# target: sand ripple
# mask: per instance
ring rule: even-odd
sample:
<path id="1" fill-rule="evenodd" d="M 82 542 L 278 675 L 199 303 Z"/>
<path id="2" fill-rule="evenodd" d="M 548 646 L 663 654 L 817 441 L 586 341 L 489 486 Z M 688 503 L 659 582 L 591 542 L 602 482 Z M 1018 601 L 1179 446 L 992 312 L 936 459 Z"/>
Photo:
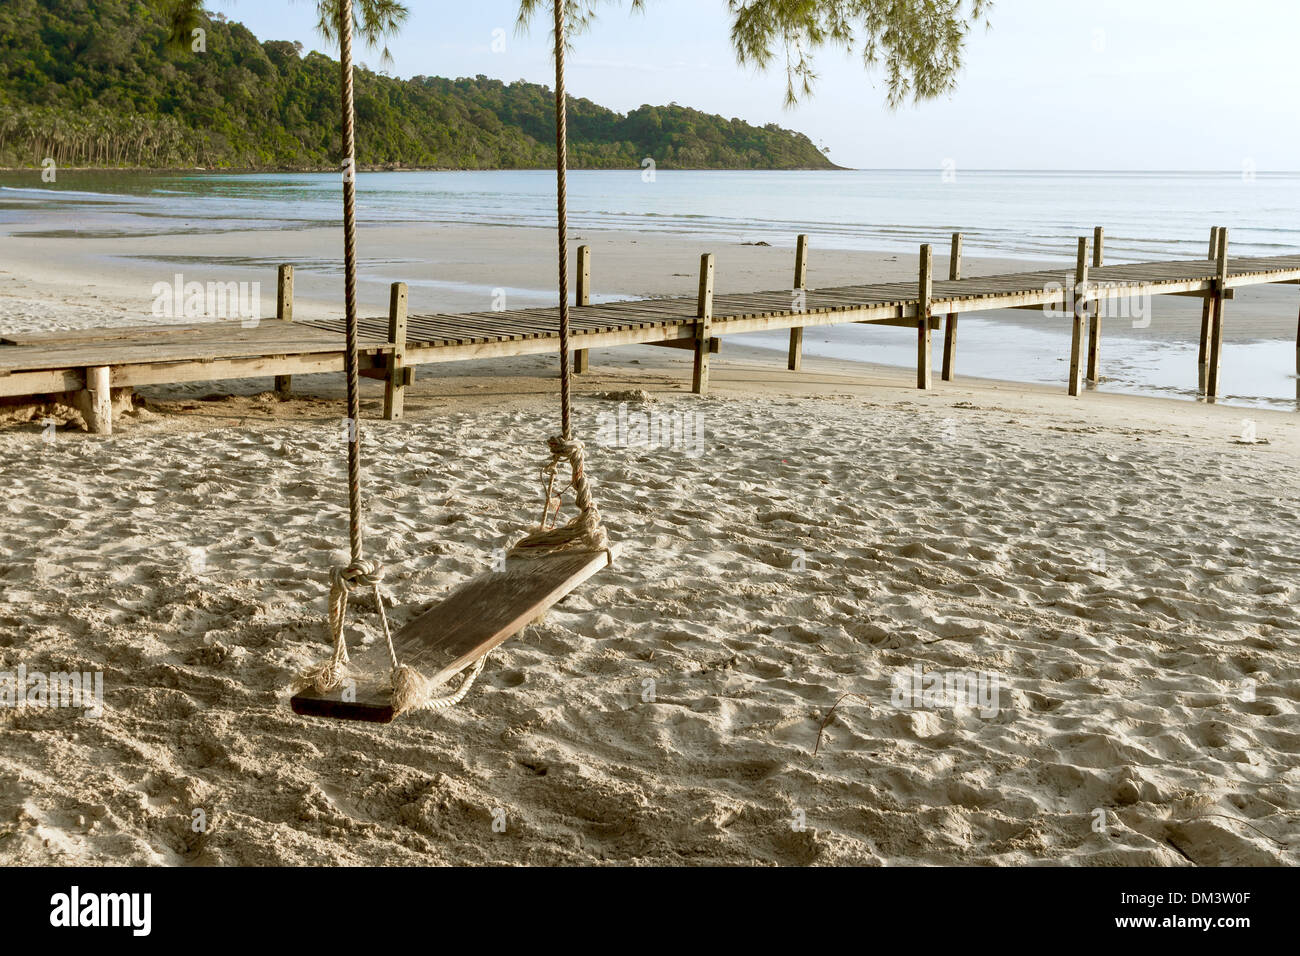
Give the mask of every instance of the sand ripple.
<path id="1" fill-rule="evenodd" d="M 949 418 L 852 399 L 700 402 L 669 396 L 655 406 L 705 415 L 704 451 L 591 448 L 599 499 L 626 557 L 500 651 L 464 707 L 384 729 L 298 720 L 284 694 L 293 673 L 322 654 L 325 575 L 346 544 L 340 428 L 322 420 L 181 431 L 141 422 L 109 440 L 19 428 L 0 435 L 0 667 L 103 670 L 108 710 L 98 722 L 55 710 L 0 711 L 0 856 L 9 861 L 276 863 L 595 862 L 1295 864 L 1300 775 L 1300 566 L 1296 461 L 1261 449 L 1146 438 L 1081 425 L 1042 429 L 988 409 L 954 407 Z M 427 607 L 444 589 L 482 570 L 538 509 L 535 465 L 549 405 L 368 425 L 368 548 L 386 564 L 399 622 Z M 890 688 L 915 666 L 931 672 L 996 675 L 1001 693 L 992 714 L 963 706 L 896 707 Z M 610 401 L 580 404 L 587 434 Z M 355 620 L 368 641 L 377 636 L 362 599 Z M 845 693 L 825 731 L 814 759 L 819 724 Z M 194 808 L 205 810 L 206 832 L 190 827 Z"/>

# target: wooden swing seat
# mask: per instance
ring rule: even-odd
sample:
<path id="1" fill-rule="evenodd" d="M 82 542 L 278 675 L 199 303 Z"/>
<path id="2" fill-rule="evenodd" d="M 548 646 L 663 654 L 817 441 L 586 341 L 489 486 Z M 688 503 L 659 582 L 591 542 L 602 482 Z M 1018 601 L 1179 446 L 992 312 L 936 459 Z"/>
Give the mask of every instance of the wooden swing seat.
<path id="1" fill-rule="evenodd" d="M 520 631 L 612 561 L 612 552 L 563 551 L 542 556 L 508 556 L 503 570 L 486 572 L 456 588 L 435 606 L 393 634 L 394 647 L 400 661 L 417 669 L 437 685 L 447 680 Z M 307 689 L 291 697 L 292 710 L 299 715 L 380 723 L 392 722 L 395 715 L 387 677 L 367 682 L 348 683 L 324 694 Z"/>

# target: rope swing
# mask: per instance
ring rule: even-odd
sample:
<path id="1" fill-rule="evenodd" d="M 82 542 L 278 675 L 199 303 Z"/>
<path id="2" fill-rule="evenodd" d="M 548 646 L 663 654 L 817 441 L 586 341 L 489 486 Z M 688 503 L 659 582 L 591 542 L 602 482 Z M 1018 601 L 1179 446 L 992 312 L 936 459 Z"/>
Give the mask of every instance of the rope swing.
<path id="1" fill-rule="evenodd" d="M 585 469 L 584 444 L 574 437 L 572 426 L 571 370 L 569 344 L 568 250 L 567 227 L 567 111 L 565 77 L 566 32 L 565 27 L 565 0 L 554 0 L 554 26 L 556 81 L 555 99 L 556 125 L 557 218 L 561 405 L 561 435 L 547 439 L 551 458 L 542 470 L 545 498 L 541 520 L 537 529 L 514 546 L 512 554 L 550 553 L 580 546 L 586 550 L 610 552 L 609 541 L 591 491 Z M 573 489 L 578 514 L 564 526 L 555 527 L 563 490 Z M 557 494 L 555 489 L 559 468 L 566 461 L 569 467 L 570 483 Z"/>
<path id="2" fill-rule="evenodd" d="M 350 563 L 330 570 L 329 623 L 333 647 L 331 658 L 303 673 L 295 683 L 295 692 L 310 689 L 323 694 L 344 684 L 349 661 L 345 635 L 347 604 L 353 590 L 371 588 L 390 656 L 392 703 L 395 714 L 422 709 L 444 710 L 462 701 L 483 669 L 487 653 L 472 664 L 457 690 L 449 694 L 438 693 L 440 687 L 398 659 L 386 614 L 382 564 L 364 557 L 361 488 L 362 477 L 358 347 L 355 187 L 355 132 L 352 57 L 353 27 L 352 0 L 341 0 L 339 7 L 340 58 L 341 62 L 345 284 L 348 468 Z M 607 552 L 612 563 L 613 553 L 585 471 L 584 445 L 573 434 L 569 334 L 567 220 L 567 117 L 565 83 L 565 0 L 554 0 L 555 23 L 557 188 L 561 434 L 547 440 L 550 459 L 542 468 L 545 500 L 539 525 L 512 548 L 509 554 L 539 556 L 574 549 Z M 572 488 L 578 512 L 569 522 L 557 527 L 563 494 Z M 570 481 L 557 491 L 561 467 L 567 463 Z"/>

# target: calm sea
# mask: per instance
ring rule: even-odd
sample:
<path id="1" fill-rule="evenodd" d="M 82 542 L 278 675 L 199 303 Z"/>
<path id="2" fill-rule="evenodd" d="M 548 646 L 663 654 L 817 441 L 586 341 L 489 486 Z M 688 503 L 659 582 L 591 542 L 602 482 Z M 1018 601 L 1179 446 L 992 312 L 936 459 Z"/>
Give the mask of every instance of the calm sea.
<path id="1" fill-rule="evenodd" d="M 815 233 L 819 246 L 869 250 L 914 251 L 920 242 L 939 241 L 951 231 L 964 231 L 968 254 L 1073 260 L 1074 238 L 1104 224 L 1108 235 L 1108 262 L 1205 255 L 1209 226 L 1230 224 L 1233 250 L 1242 254 L 1280 254 L 1300 248 L 1300 173 L 1084 172 L 965 171 L 731 172 L 659 171 L 649 183 L 643 170 L 571 173 L 569 195 L 574 227 L 652 230 L 711 238 L 778 239 L 786 244 L 797 232 Z M 81 206 L 85 234 L 152 233 L 283 227 L 337 222 L 339 218 L 338 176 L 327 174 L 120 174 L 64 172 L 57 185 L 42 186 L 36 173 L 0 175 L 0 225 L 38 222 L 48 204 Z M 461 222 L 550 226 L 553 222 L 554 176 L 544 171 L 381 173 L 358 176 L 363 222 Z"/>
<path id="2" fill-rule="evenodd" d="M 642 171 L 573 172 L 568 192 L 573 227 L 648 230 L 698 237 L 789 245 L 799 231 L 814 234 L 819 247 L 912 252 L 922 242 L 941 242 L 949 232 L 963 231 L 967 254 L 1072 262 L 1076 237 L 1106 226 L 1108 264 L 1153 258 L 1204 258 L 1210 225 L 1230 225 L 1233 252 L 1242 255 L 1290 254 L 1300 250 L 1300 173 L 957 171 L 738 172 Z M 37 173 L 0 174 L 0 229 L 66 234 L 67 213 L 76 213 L 77 235 L 102 236 L 297 228 L 336 223 L 340 218 L 337 174 L 120 174 L 63 172 L 57 185 L 42 186 Z M 547 171 L 365 173 L 357 178 L 363 223 L 436 222 L 549 226 L 553 223 L 554 177 Z M 973 319 L 964 323 L 962 366 L 966 373 L 1032 381 L 1060 382 L 1061 331 L 1007 337 Z M 1109 389 L 1194 398 L 1194 375 L 1189 384 L 1187 343 L 1154 349 L 1150 340 L 1108 338 Z M 1225 390 L 1239 402 L 1295 408 L 1298 398 L 1293 354 L 1275 342 L 1225 362 Z M 909 348 L 886 331 L 855 327 L 810 340 L 810 352 L 909 365 Z"/>

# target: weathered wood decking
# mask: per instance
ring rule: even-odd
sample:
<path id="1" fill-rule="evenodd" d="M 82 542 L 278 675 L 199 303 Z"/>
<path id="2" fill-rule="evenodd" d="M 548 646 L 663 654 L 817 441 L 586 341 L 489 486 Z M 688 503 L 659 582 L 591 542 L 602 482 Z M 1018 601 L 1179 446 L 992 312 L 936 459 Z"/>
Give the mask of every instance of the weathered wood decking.
<path id="1" fill-rule="evenodd" d="M 337 371 L 344 366 L 344 338 L 337 333 L 271 319 L 256 323 L 222 322 L 61 332 L 42 335 L 0 334 L 0 399 L 23 398 L 60 401 L 80 409 L 92 431 L 111 432 L 111 395 L 120 389 L 177 382 L 234 379 Z M 386 338 L 363 337 L 359 348 L 365 365 L 392 349 Z"/>
<path id="2" fill-rule="evenodd" d="M 1005 308 L 1056 310 L 1073 325 L 1069 393 L 1079 394 L 1084 379 L 1097 381 L 1104 305 L 1122 298 L 1185 294 L 1206 299 L 1200 345 L 1201 389 L 1211 400 L 1217 397 L 1225 302 L 1237 287 L 1269 283 L 1300 283 L 1300 256 L 1228 257 L 1226 230 L 1213 230 L 1209 258 L 1103 266 L 1101 229 L 1091 239 L 1080 238 L 1076 266 L 961 279 L 961 240 L 954 236 L 947 280 L 933 278 L 930 246 L 923 246 L 918 282 L 875 283 L 820 289 L 807 288 L 807 238 L 799 237 L 792 289 L 721 295 L 713 293 L 713 256 L 702 257 L 699 295 L 590 305 L 590 249 L 579 249 L 576 305 L 570 311 L 575 368 L 585 371 L 589 349 L 644 344 L 691 349 L 695 353 L 694 391 L 707 391 L 709 355 L 728 334 L 791 329 L 789 368 L 799 369 L 804 327 L 851 323 L 882 324 L 916 329 L 918 346 L 918 387 L 931 388 L 931 334 L 943 325 L 943 379 L 954 375 L 958 315 Z M 111 390 L 163 383 L 275 376 L 277 390 L 288 391 L 292 375 L 341 370 L 344 358 L 343 322 L 329 319 L 293 321 L 292 268 L 281 267 L 277 318 L 252 322 L 220 322 L 24 335 L 0 335 L 0 397 L 56 398 L 80 406 L 93 431 L 111 430 Z M 559 308 L 407 316 L 405 284 L 395 283 L 387 317 L 361 319 L 360 354 L 363 375 L 387 381 L 386 416 L 400 417 L 402 391 L 411 382 L 414 365 L 550 352 L 557 350 Z"/>

